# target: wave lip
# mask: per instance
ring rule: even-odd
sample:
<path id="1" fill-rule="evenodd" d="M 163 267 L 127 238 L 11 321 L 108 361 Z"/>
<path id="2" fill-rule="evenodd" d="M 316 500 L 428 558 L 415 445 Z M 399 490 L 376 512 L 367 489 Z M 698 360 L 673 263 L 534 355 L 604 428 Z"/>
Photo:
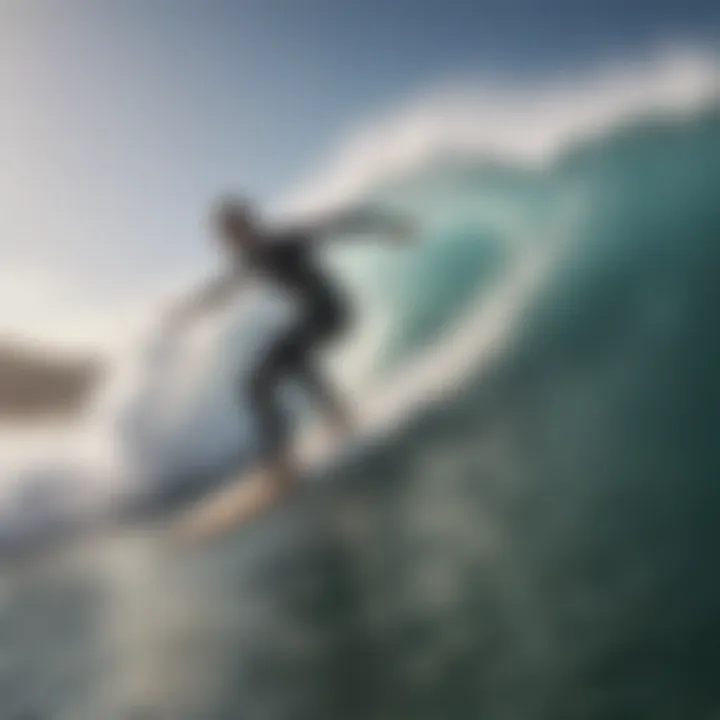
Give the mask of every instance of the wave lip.
<path id="1" fill-rule="evenodd" d="M 336 147 L 328 163 L 277 208 L 281 215 L 311 215 L 356 201 L 384 184 L 399 179 L 433 159 L 446 156 L 467 157 L 536 167 L 548 163 L 569 145 L 609 132 L 615 127 L 654 114 L 679 118 L 693 114 L 720 99 L 720 56 L 714 51 L 698 48 L 662 48 L 649 57 L 622 63 L 615 62 L 574 76 L 565 76 L 542 82 L 503 84 L 480 80 L 430 91 L 358 129 Z"/>

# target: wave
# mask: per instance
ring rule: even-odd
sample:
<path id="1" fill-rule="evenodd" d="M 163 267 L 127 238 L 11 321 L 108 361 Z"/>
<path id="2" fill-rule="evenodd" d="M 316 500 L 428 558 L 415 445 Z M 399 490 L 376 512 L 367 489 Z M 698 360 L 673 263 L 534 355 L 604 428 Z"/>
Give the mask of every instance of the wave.
<path id="1" fill-rule="evenodd" d="M 331 358 L 332 369 L 356 396 L 395 419 L 407 417 L 418 403 L 427 403 L 460 386 L 466 378 L 496 367 L 491 361 L 512 343 L 526 344 L 534 354 L 543 343 L 555 344 L 566 328 L 561 319 L 582 296 L 596 292 L 598 272 L 633 255 L 647 254 L 649 263 L 661 253 L 682 252 L 681 239 L 701 232 L 710 238 L 719 226 L 715 200 L 719 179 L 720 117 L 711 92 L 715 65 L 685 63 L 683 72 L 658 71 L 657 88 L 675 87 L 694 71 L 700 79 L 675 103 L 683 112 L 657 112 L 658 103 L 645 102 L 652 112 L 632 122 L 628 119 L 598 135 L 596 121 L 575 124 L 540 165 L 513 157 L 487 157 L 486 146 L 476 143 L 479 154 L 457 156 L 456 148 L 418 154 L 398 172 L 365 175 L 359 197 L 396 207 L 417 220 L 420 242 L 405 250 L 338 244 L 325 259 L 357 302 L 358 330 Z M 0 535 L 8 542 L 54 533 L 88 519 L 96 520 L 127 506 L 163 505 L 186 491 L 202 492 L 222 478 L 221 468 L 240 465 L 253 455 L 253 427 L 237 388 L 263 339 L 289 321 L 293 310 L 279 297 L 260 287 L 226 313 L 168 346 L 153 332 L 117 362 L 117 371 L 80 428 L 53 453 L 37 444 L 3 470 Z M 619 292 L 616 301 L 603 290 L 594 322 L 611 322 L 602 314 L 622 313 Z M 557 95 L 544 99 L 551 107 Z"/>
<path id="2" fill-rule="evenodd" d="M 681 120 L 716 102 L 720 93 L 720 60 L 715 48 L 669 46 L 630 61 L 606 64 L 539 81 L 508 83 L 482 77 L 429 91 L 391 111 L 358 127 L 330 153 L 330 160 L 275 209 L 279 215 L 310 215 L 347 204 L 389 182 L 415 174 L 422 166 L 450 157 L 510 164 L 530 169 L 546 166 L 575 143 L 583 144 L 613 132 L 619 126 L 636 123 L 639 119 L 660 115 Z"/>

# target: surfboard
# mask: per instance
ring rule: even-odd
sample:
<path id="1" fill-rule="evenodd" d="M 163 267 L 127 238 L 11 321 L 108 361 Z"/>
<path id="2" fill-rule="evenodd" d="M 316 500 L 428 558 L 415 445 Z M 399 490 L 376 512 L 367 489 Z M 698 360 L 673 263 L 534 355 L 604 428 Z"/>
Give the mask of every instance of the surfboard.
<path id="1" fill-rule="evenodd" d="M 283 498 L 284 494 L 273 480 L 268 469 L 260 465 L 234 475 L 218 489 L 205 496 L 183 513 L 171 527 L 171 536 L 182 542 L 191 542 L 227 533 L 257 518 Z M 348 466 L 354 458 L 365 453 L 379 436 L 379 426 L 364 424 L 340 440 L 329 438 L 327 432 L 316 426 L 300 440 L 296 449 L 294 476 L 296 485 L 305 485 L 326 480 L 335 475 L 334 469 Z"/>

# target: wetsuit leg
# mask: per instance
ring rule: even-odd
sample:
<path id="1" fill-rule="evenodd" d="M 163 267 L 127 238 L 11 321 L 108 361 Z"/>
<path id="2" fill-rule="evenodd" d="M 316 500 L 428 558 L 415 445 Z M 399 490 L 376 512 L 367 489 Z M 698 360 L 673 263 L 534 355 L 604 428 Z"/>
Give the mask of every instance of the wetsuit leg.
<path id="1" fill-rule="evenodd" d="M 313 352 L 306 352 L 297 367 L 295 376 L 307 392 L 312 396 L 313 400 L 333 415 L 337 415 L 340 410 L 340 405 L 334 388 L 320 368 Z"/>
<path id="2" fill-rule="evenodd" d="M 263 458 L 272 458 L 286 446 L 288 438 L 288 420 L 280 404 L 279 389 L 283 380 L 290 378 L 299 380 L 325 408 L 337 417 L 342 413 L 342 407 L 334 391 L 325 379 L 315 363 L 314 353 L 320 346 L 340 333 L 345 327 L 344 317 L 335 306 L 321 307 L 270 345 L 251 375 L 246 390 L 252 410 L 258 424 L 261 454 Z"/>
<path id="3" fill-rule="evenodd" d="M 271 344 L 250 376 L 246 392 L 253 414 L 257 423 L 261 456 L 264 460 L 272 457 L 287 443 L 288 421 L 283 410 L 278 396 L 281 383 L 285 378 L 296 373 L 296 368 L 302 366 L 303 342 L 301 329 L 296 327 Z"/>

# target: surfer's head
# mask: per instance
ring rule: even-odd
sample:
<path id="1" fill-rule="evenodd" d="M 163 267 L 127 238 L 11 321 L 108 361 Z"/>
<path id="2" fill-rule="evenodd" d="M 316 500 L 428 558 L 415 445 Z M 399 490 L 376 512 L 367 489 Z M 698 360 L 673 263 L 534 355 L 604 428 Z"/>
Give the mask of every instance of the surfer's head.
<path id="1" fill-rule="evenodd" d="M 232 252 L 244 251 L 250 249 L 256 241 L 260 233 L 260 223 L 255 209 L 251 202 L 244 198 L 238 197 L 225 197 L 216 203 L 212 213 L 212 224 L 215 233 L 224 246 Z"/>

